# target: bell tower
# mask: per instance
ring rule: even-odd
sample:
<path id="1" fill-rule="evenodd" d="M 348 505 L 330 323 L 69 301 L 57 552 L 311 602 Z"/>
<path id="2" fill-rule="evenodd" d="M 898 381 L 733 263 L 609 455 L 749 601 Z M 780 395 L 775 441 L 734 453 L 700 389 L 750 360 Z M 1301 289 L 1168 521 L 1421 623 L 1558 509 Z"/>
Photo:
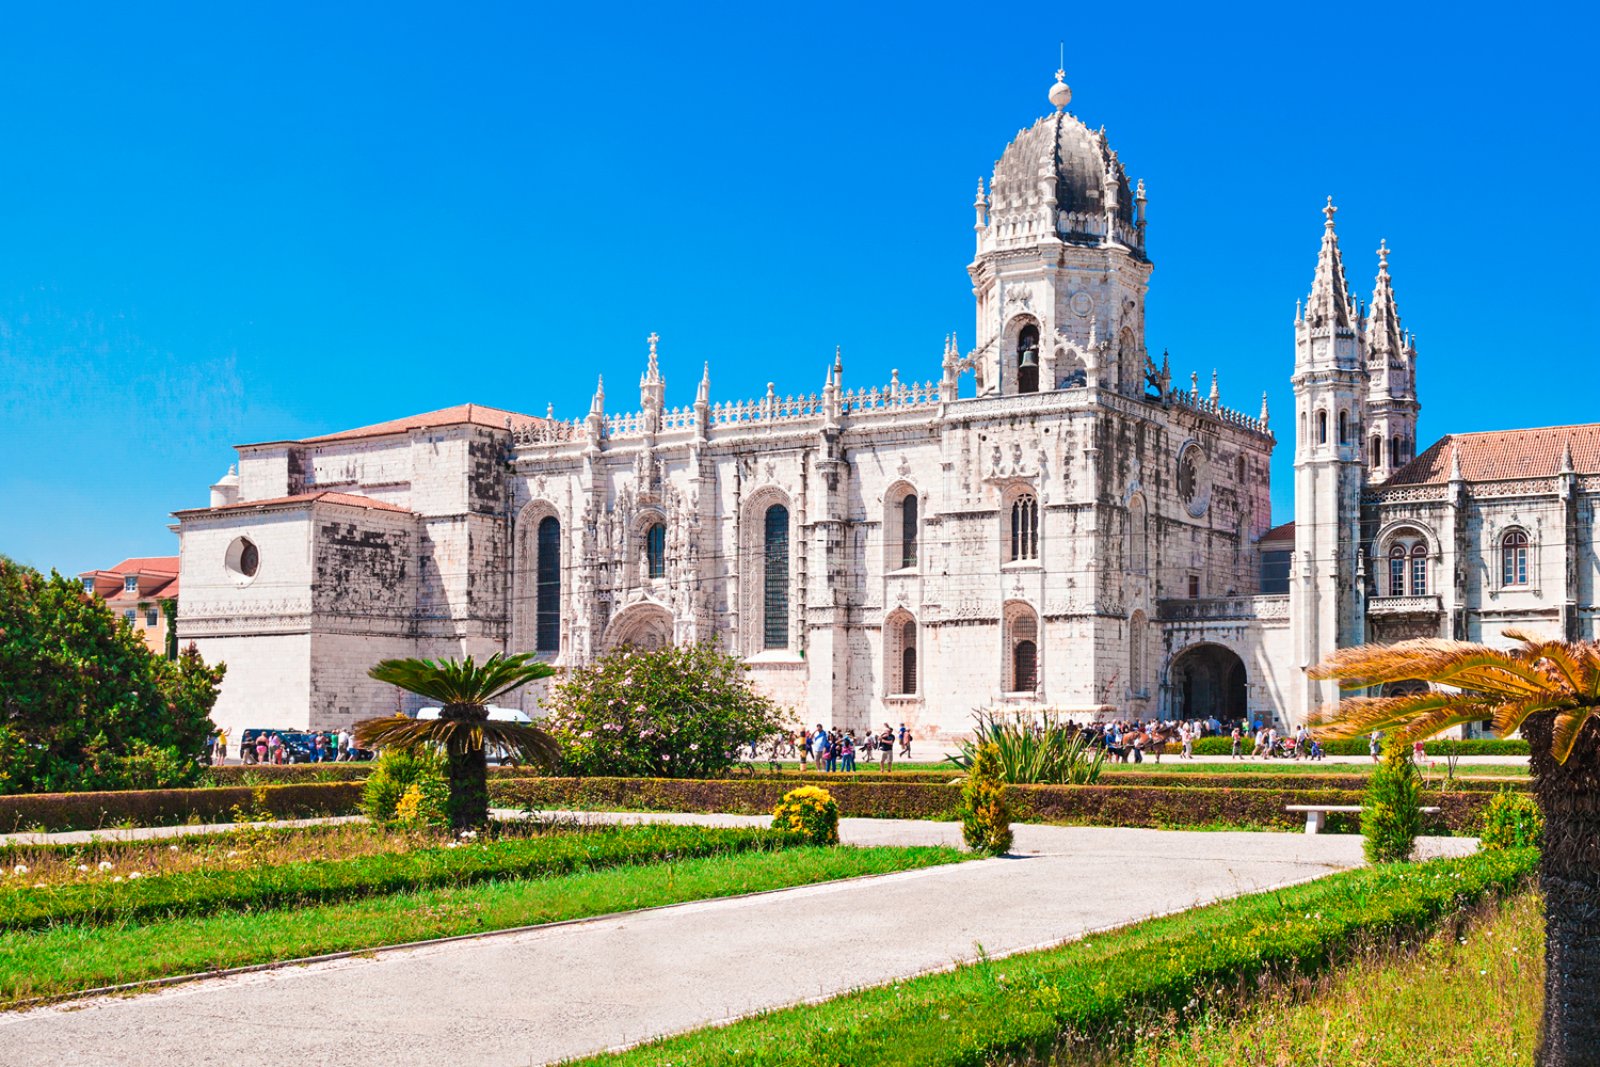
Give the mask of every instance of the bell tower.
<path id="1" fill-rule="evenodd" d="M 1366 323 L 1367 361 L 1370 382 L 1367 403 L 1367 438 L 1366 457 L 1369 475 L 1372 481 L 1384 481 L 1415 455 L 1416 418 L 1421 407 L 1417 397 L 1415 339 L 1402 331 L 1388 267 L 1389 249 L 1384 241 L 1378 250 L 1379 266 L 1371 307 Z"/>
<path id="2" fill-rule="evenodd" d="M 977 320 L 977 346 L 961 361 L 975 370 L 978 395 L 1014 395 L 1090 386 L 1138 395 L 1145 385 L 1144 301 L 1152 266 L 1145 254 L 1145 196 L 1143 182 L 1131 190 L 1124 168 L 1102 130 L 1093 131 L 1065 109 L 1073 96 L 1060 69 L 1048 95 L 1055 111 L 1019 132 L 997 162 L 987 192 L 980 178 L 975 203 L 976 254 L 970 266 Z"/>
<path id="3" fill-rule="evenodd" d="M 1335 207 L 1328 197 L 1322 242 L 1310 295 L 1295 317 L 1295 367 L 1292 383 L 1295 399 L 1295 550 L 1291 572 L 1291 615 L 1295 629 L 1295 691 L 1289 710 L 1302 717 L 1338 701 L 1337 683 L 1307 679 L 1303 672 L 1335 649 L 1363 643 L 1365 609 L 1361 587 L 1360 504 L 1365 475 L 1362 462 L 1363 418 L 1369 387 L 1365 342 L 1358 313 L 1349 292 L 1335 229 Z"/>

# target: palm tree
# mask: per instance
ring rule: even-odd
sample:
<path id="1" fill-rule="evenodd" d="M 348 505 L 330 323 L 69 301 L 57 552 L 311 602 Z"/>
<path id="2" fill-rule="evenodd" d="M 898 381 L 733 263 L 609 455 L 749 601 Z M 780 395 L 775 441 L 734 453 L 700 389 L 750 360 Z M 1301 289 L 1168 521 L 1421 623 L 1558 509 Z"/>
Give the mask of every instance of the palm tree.
<path id="1" fill-rule="evenodd" d="M 487 703 L 529 682 L 555 673 L 549 665 L 534 660 L 532 652 L 508 656 L 496 653 L 480 665 L 469 655 L 463 660 L 392 659 L 382 661 L 368 672 L 377 681 L 392 684 L 442 705 L 437 719 L 416 719 L 400 714 L 357 722 L 354 734 L 361 747 L 410 749 L 437 743 L 446 754 L 450 794 L 447 809 L 452 829 L 459 830 L 480 827 L 488 822 L 488 800 L 486 744 L 502 748 L 521 760 L 552 766 L 560 753 L 557 743 L 538 727 L 488 719 Z"/>
<path id="2" fill-rule="evenodd" d="M 1538 878 L 1545 899 L 1546 963 L 1544 1025 L 1537 1062 L 1545 1067 L 1600 1065 L 1600 713 L 1600 642 L 1543 641 L 1511 629 L 1504 634 L 1521 645 L 1504 650 L 1467 642 L 1427 639 L 1336 651 L 1310 672 L 1313 678 L 1338 678 L 1347 689 L 1413 680 L 1451 687 L 1391 696 L 1356 696 L 1343 699 L 1332 722 L 1318 731 L 1328 737 L 1352 737 L 1374 730 L 1389 730 L 1402 742 L 1422 739 L 1461 723 L 1489 720 L 1503 737 L 1519 729 L 1530 746 L 1534 794 L 1547 822 Z"/>

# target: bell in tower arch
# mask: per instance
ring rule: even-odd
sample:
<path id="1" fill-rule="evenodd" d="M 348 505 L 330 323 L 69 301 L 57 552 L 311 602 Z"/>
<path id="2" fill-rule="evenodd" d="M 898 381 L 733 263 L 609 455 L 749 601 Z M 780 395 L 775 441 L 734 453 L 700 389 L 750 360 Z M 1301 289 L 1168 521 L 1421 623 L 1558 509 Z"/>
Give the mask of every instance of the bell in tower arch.
<path id="1" fill-rule="evenodd" d="M 1020 331 L 1018 339 L 1018 357 L 1017 380 L 1019 393 L 1035 393 L 1039 391 L 1039 330 L 1037 326 L 1029 324 Z"/>

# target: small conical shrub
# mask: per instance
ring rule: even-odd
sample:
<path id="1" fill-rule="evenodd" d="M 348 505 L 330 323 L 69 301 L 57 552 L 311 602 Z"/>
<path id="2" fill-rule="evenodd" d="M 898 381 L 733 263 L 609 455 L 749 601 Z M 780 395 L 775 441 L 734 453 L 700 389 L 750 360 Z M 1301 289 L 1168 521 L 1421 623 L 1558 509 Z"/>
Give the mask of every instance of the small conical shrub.
<path id="1" fill-rule="evenodd" d="M 1414 850 L 1414 843 L 1421 830 L 1422 778 L 1411 757 L 1410 743 L 1392 735 L 1386 742 L 1381 765 L 1373 772 L 1363 804 L 1361 819 L 1365 855 L 1369 864 L 1410 861 Z"/>
<path id="2" fill-rule="evenodd" d="M 982 745 L 976 752 L 971 769 L 962 786 L 961 816 L 964 842 L 973 851 L 988 855 L 1000 855 L 1009 851 L 1013 838 L 1010 826 L 1010 814 L 1004 793 L 1005 786 L 1001 776 L 1000 756 L 996 745 L 992 742 Z"/>

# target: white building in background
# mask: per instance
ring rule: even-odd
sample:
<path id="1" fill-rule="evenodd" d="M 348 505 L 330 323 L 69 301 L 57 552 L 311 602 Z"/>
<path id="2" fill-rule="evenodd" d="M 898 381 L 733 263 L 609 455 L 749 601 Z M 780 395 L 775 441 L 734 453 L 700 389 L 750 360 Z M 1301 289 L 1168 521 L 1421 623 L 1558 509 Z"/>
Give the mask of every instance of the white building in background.
<path id="1" fill-rule="evenodd" d="M 1147 349 L 1144 308 L 1149 279 L 1143 183 L 1132 185 L 1108 141 L 1065 110 L 1071 94 L 1058 74 L 1050 113 L 1014 138 L 974 202 L 976 343 L 965 351 L 950 336 L 931 378 L 857 387 L 837 354 L 817 368 L 820 391 L 713 403 L 708 366 L 690 406 L 669 407 L 652 334 L 636 413 L 611 414 L 602 382 L 583 420 L 540 418 L 469 404 L 325 437 L 243 446 L 206 507 L 182 512 L 182 632 L 229 669 L 215 717 L 226 726 L 334 727 L 400 706 L 401 696 L 365 677 L 378 658 L 531 650 L 568 667 L 620 646 L 716 640 L 745 658 L 756 681 L 810 720 L 853 726 L 905 721 L 922 735 L 964 731 L 976 706 L 1046 704 L 1079 715 L 1300 717 L 1332 692 L 1305 679 L 1303 669 L 1337 646 L 1422 633 L 1492 639 L 1507 622 L 1552 635 L 1595 636 L 1600 425 L 1447 437 L 1415 459 L 1416 348 L 1400 328 L 1383 249 L 1372 304 L 1364 315 L 1349 294 L 1329 205 L 1311 293 L 1295 323 L 1295 522 L 1270 530 L 1271 431 L 1264 399 L 1256 416 L 1224 405 L 1216 373 L 1179 382 Z"/>

